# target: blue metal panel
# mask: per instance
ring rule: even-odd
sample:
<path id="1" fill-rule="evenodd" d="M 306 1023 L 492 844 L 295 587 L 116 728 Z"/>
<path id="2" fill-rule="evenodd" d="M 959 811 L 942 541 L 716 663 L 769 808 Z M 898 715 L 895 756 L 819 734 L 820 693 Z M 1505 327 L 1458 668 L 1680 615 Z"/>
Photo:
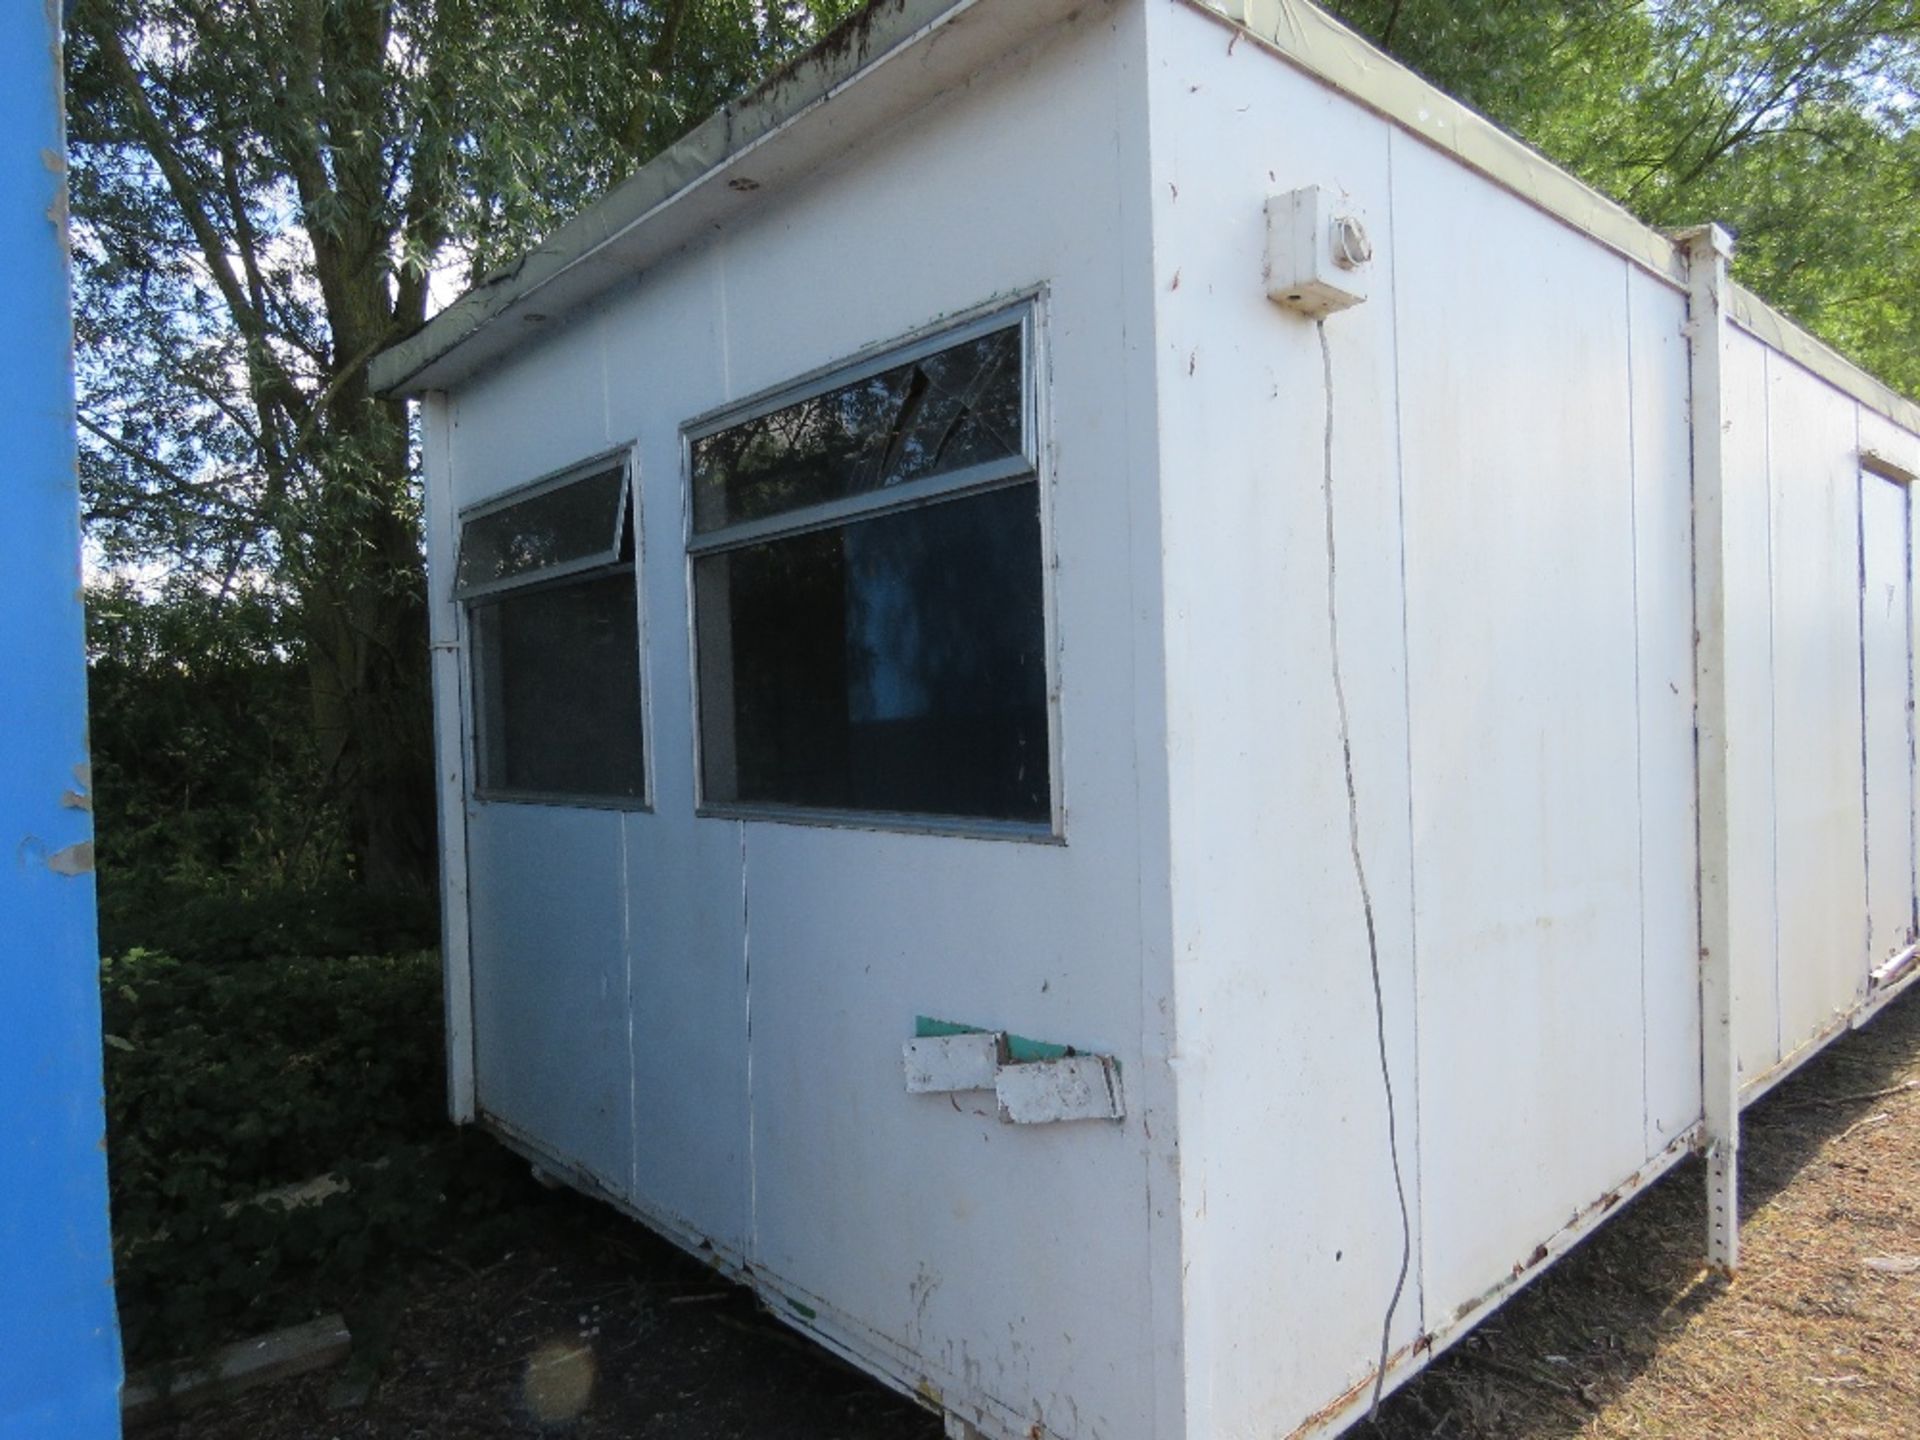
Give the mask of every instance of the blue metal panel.
<path id="1" fill-rule="evenodd" d="M 31 3 L 0 6 L 0 248 L 10 265 L 0 296 L 0 609 L 0 1006 L 0 1440 L 88 1440 L 117 1434 L 120 1363 L 113 1299 L 105 1168 L 100 1026 L 90 813 L 87 808 L 85 683 L 64 208 L 58 7 Z"/>

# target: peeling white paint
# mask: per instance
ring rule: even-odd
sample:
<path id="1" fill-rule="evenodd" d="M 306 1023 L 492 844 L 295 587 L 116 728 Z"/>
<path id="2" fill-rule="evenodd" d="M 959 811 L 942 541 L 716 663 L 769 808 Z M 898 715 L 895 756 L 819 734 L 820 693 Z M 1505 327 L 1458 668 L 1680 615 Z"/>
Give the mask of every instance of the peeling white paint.
<path id="1" fill-rule="evenodd" d="M 1000 1066 L 993 1079 L 1000 1120 L 1025 1125 L 1085 1120 L 1120 1120 L 1125 1114 L 1118 1067 L 1110 1057 L 1086 1055 Z"/>
<path id="2" fill-rule="evenodd" d="M 94 843 L 89 840 L 64 847 L 50 854 L 46 860 L 47 868 L 56 874 L 68 876 L 77 876 L 89 873 L 94 869 Z"/>

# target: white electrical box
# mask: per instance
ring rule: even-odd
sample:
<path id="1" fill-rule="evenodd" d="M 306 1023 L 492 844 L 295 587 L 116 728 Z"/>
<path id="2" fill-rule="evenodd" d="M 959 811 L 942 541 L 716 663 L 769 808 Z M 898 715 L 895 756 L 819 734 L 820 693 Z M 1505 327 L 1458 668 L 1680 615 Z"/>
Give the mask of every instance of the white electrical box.
<path id="1" fill-rule="evenodd" d="M 1344 198 L 1315 185 L 1268 197 L 1266 208 L 1267 228 L 1266 275 L 1268 299 L 1316 319 L 1364 301 L 1373 250 L 1360 211 Z"/>

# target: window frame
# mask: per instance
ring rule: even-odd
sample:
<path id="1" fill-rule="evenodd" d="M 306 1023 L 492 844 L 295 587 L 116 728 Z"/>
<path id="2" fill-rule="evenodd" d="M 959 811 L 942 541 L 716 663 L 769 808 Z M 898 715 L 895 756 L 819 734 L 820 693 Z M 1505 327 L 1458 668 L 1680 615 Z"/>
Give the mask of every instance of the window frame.
<path id="1" fill-rule="evenodd" d="M 1060 704 L 1060 660 L 1056 611 L 1048 360 L 1045 287 L 1034 287 L 934 321 L 687 421 L 680 434 L 690 694 L 692 699 L 695 814 L 702 819 L 753 820 L 828 828 L 1066 844 Z M 701 559 L 772 540 L 837 529 L 855 522 L 1032 483 L 1039 524 L 1049 794 L 1046 820 L 1022 820 L 712 799 L 706 789 L 707 744 L 695 571 Z M 782 514 L 736 522 L 702 533 L 695 530 L 694 444 L 718 432 L 1017 324 L 1021 340 L 1022 428 L 1020 453 L 865 493 L 800 507 Z"/>
<path id="2" fill-rule="evenodd" d="M 457 615 L 463 731 L 469 804 L 504 804 L 649 814 L 654 810 L 654 754 L 647 616 L 641 577 L 644 531 L 635 442 L 627 441 L 456 511 L 451 596 Z M 636 673 L 639 685 L 641 792 L 638 796 L 599 795 L 490 787 L 482 785 L 484 738 L 474 607 L 499 601 L 510 594 L 542 590 L 623 573 L 630 578 L 636 625 Z M 618 466 L 621 474 L 620 498 L 612 549 L 536 571 L 462 589 L 458 580 L 459 561 L 467 523 Z M 630 562 L 619 558 L 630 536 L 634 555 Z"/>

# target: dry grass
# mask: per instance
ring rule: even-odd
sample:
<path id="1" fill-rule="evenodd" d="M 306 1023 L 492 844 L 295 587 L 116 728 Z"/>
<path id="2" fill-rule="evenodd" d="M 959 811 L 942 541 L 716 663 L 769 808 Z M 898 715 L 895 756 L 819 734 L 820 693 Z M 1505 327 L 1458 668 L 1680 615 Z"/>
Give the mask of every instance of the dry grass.
<path id="1" fill-rule="evenodd" d="M 1920 1434 L 1920 1004 L 1908 999 L 1830 1050 L 1748 1112 L 1745 1131 L 1742 1271 L 1731 1285 L 1710 1278 L 1701 1269 L 1705 1184 L 1696 1161 L 1677 1170 L 1483 1325 L 1385 1407 L 1377 1425 L 1358 1429 L 1355 1440 L 1411 1440 L 1414 1436 L 1507 1440 L 1637 1437 L 1641 1440 L 1911 1440 Z"/>

